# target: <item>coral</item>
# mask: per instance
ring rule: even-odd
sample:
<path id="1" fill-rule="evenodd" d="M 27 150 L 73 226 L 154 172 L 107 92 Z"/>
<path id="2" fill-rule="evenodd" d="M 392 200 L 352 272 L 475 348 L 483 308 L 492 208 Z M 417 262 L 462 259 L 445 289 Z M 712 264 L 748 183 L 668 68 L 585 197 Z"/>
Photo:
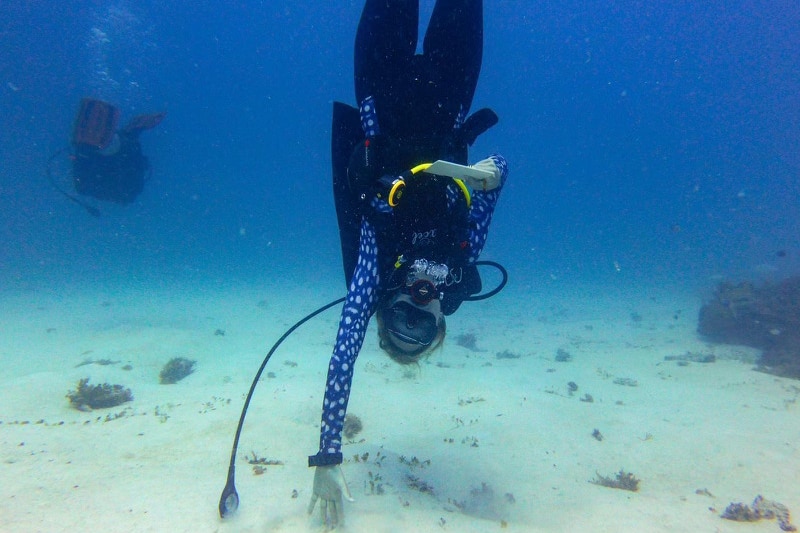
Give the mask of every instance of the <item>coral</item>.
<path id="1" fill-rule="evenodd" d="M 77 390 L 68 392 L 67 397 L 73 407 L 81 411 L 87 411 L 93 409 L 114 407 L 126 402 L 134 400 L 131 390 L 121 385 L 104 383 L 100 385 L 88 385 L 89 377 L 79 380 L 77 386 Z"/>
<path id="2" fill-rule="evenodd" d="M 401 455 L 398 459 L 400 463 L 407 466 L 411 468 L 424 468 L 431 465 L 431 460 L 429 459 L 421 461 L 414 455 L 409 461 L 405 456 Z"/>
<path id="3" fill-rule="evenodd" d="M 258 456 L 255 451 L 251 451 L 251 455 L 246 457 L 248 463 L 252 465 L 271 466 L 284 465 L 284 461 L 278 460 L 268 459 L 264 457 Z"/>
<path id="4" fill-rule="evenodd" d="M 517 359 L 521 357 L 521 354 L 516 353 L 506 349 L 502 352 L 497 352 L 496 354 L 496 358 L 499 359 Z"/>
<path id="5" fill-rule="evenodd" d="M 736 521 L 743 521 L 752 522 L 764 519 L 777 519 L 780 528 L 784 531 L 796 531 L 797 529 L 791 522 L 789 510 L 786 506 L 778 502 L 770 500 L 766 500 L 759 494 L 754 500 L 751 507 L 742 503 L 730 503 L 722 514 L 720 518 Z"/>
<path id="6" fill-rule="evenodd" d="M 413 475 L 407 474 L 405 480 L 408 487 L 419 492 L 432 495 L 435 495 L 435 491 L 432 485 L 425 481 Z"/>
<path id="7" fill-rule="evenodd" d="M 347 414 L 345 418 L 343 425 L 343 434 L 346 439 L 351 440 L 357 436 L 363 429 L 363 425 L 359 417 L 351 414 Z"/>
<path id="8" fill-rule="evenodd" d="M 161 384 L 172 384 L 176 383 L 184 378 L 194 372 L 194 368 L 196 361 L 178 357 L 179 358 L 174 358 L 167 362 L 160 372 L 159 376 Z"/>
<path id="9" fill-rule="evenodd" d="M 722 518 L 735 521 L 746 522 L 752 522 L 760 520 L 759 513 L 751 509 L 748 505 L 741 503 L 730 503 L 721 516 Z"/>
<path id="10" fill-rule="evenodd" d="M 556 362 L 568 362 L 572 360 L 572 355 L 567 351 L 561 348 L 559 348 L 554 358 Z"/>
<path id="11" fill-rule="evenodd" d="M 471 404 L 485 401 L 485 398 L 478 396 L 471 396 L 468 398 L 459 398 L 458 405 L 461 406 L 469 405 Z"/>
<path id="12" fill-rule="evenodd" d="M 742 344 L 762 349 L 762 354 L 759 360 L 759 370 L 785 377 L 800 379 L 800 277 L 793 277 L 778 283 L 756 286 L 752 283 L 744 282 L 738 284 L 720 283 L 711 299 L 700 308 L 698 323 L 698 332 L 710 340 L 730 344 Z"/>
<path id="13" fill-rule="evenodd" d="M 591 483 L 611 488 L 626 490 L 634 492 L 638 491 L 638 486 L 641 481 L 632 474 L 621 469 L 613 478 L 609 476 L 603 476 L 596 472 L 596 478 L 589 481 Z"/>
<path id="14" fill-rule="evenodd" d="M 259 476 L 265 474 L 267 470 L 266 466 L 280 465 L 284 465 L 284 461 L 267 459 L 256 455 L 255 451 L 251 451 L 251 456 L 247 457 L 247 460 L 250 465 L 252 465 L 254 475 Z"/>
<path id="15" fill-rule="evenodd" d="M 477 348 L 477 336 L 473 333 L 465 333 L 459 335 L 455 337 L 456 344 L 467 349 L 475 352 L 479 352 L 484 351 Z"/>

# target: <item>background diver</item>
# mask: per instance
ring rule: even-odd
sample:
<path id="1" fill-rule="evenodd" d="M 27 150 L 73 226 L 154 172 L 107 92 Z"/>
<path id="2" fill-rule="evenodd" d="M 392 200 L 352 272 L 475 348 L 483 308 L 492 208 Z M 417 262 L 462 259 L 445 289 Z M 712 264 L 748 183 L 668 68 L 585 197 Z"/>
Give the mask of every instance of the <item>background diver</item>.
<path id="1" fill-rule="evenodd" d="M 154 128 L 162 121 L 166 113 L 147 114 L 135 116 L 121 129 L 117 129 L 121 112 L 116 106 L 100 100 L 85 98 L 81 102 L 75 120 L 70 152 L 72 181 L 76 192 L 99 200 L 115 202 L 124 205 L 131 203 L 142 191 L 151 171 L 148 159 L 143 155 L 139 137 L 142 131 Z M 59 151 L 49 159 L 47 171 L 48 177 L 57 190 L 95 216 L 99 215 L 99 210 L 59 187 L 52 176 L 51 163 L 64 151 Z"/>
<path id="2" fill-rule="evenodd" d="M 481 280 L 475 265 L 484 245 L 495 206 L 507 175 L 507 161 L 497 154 L 479 162 L 459 178 L 425 172 L 428 163 L 441 160 L 467 165 L 469 147 L 479 135 L 498 121 L 493 111 L 484 108 L 467 117 L 481 68 L 483 36 L 482 0 L 437 0 L 424 40 L 422 54 L 416 54 L 419 9 L 418 0 L 367 0 L 359 23 L 355 45 L 355 88 L 358 110 L 336 101 L 333 112 L 332 147 L 333 183 L 347 291 L 327 376 L 318 453 L 309 457 L 309 467 L 315 467 L 313 494 L 308 510 L 310 514 L 319 500 L 323 523 L 334 528 L 343 518 L 343 491 L 349 495 L 341 470 L 341 436 L 356 359 L 362 346 L 370 317 L 376 314 L 381 348 L 401 364 L 415 363 L 441 343 L 445 334 L 445 316 L 454 313 L 462 302 L 481 291 Z"/>

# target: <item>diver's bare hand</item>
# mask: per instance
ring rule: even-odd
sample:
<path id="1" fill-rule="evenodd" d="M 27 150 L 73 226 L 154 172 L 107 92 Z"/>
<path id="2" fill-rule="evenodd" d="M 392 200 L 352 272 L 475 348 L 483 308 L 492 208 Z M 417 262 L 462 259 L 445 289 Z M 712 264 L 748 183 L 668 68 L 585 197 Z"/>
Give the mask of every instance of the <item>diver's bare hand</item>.
<path id="1" fill-rule="evenodd" d="M 343 493 L 348 501 L 354 501 L 351 495 L 342 471 L 340 465 L 332 465 L 315 467 L 315 472 L 312 497 L 308 509 L 308 515 L 312 514 L 317 501 L 320 500 L 320 514 L 323 525 L 330 530 L 344 524 Z"/>

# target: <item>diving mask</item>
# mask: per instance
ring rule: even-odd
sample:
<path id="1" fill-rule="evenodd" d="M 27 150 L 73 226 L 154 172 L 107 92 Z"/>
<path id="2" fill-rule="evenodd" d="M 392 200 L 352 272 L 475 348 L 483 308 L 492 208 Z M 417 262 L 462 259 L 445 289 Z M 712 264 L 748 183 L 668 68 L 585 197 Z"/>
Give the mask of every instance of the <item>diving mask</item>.
<path id="1" fill-rule="evenodd" d="M 437 337 L 438 331 L 437 317 L 432 313 L 417 307 L 406 301 L 397 301 L 392 306 L 382 309 L 382 319 L 387 331 L 392 337 L 396 346 L 409 353 L 420 353 L 429 347 Z"/>

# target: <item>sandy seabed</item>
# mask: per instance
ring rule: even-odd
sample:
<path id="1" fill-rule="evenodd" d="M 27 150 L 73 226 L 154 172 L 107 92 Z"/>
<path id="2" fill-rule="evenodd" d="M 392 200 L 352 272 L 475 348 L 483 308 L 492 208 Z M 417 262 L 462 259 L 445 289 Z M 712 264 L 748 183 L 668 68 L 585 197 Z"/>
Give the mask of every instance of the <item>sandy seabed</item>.
<path id="1" fill-rule="evenodd" d="M 481 304 L 466 304 L 448 323 L 447 343 L 417 368 L 400 368 L 379 351 L 372 327 L 357 365 L 349 411 L 361 419 L 364 429 L 344 446 L 344 471 L 355 501 L 345 504 L 346 532 L 434 531 L 721 531 L 742 532 L 781 531 L 775 519 L 743 524 L 719 518 L 730 502 L 750 503 L 759 494 L 800 513 L 800 447 L 799 382 L 753 371 L 757 351 L 742 347 L 709 344 L 695 334 L 700 299 L 695 294 L 624 292 L 523 295 L 526 291 L 509 291 Z M 299 288 L 288 294 L 263 285 L 211 290 L 107 286 L 93 291 L 18 291 L 0 295 L 0 477 L 0 507 L 4 531 L 173 531 L 321 531 L 318 516 L 307 516 L 313 473 L 306 465 L 307 456 L 316 452 L 324 378 L 338 320 L 338 306 L 303 326 L 272 357 L 253 397 L 237 455 L 236 484 L 242 504 L 233 516 L 221 521 L 216 508 L 225 482 L 233 436 L 247 390 L 266 352 L 288 327 L 321 304 L 319 291 Z M 92 384 L 120 384 L 131 389 L 135 400 L 117 407 L 84 412 L 72 408 L 65 395 L 87 376 Z M 174 385 L 159 384 L 159 370 L 173 356 L 196 360 L 196 372 Z M 588 482 L 624 470 L 641 480 L 637 493 Z M 664 358 L 714 354 L 714 363 L 680 362 Z M 254 458 L 276 463 L 261 468 L 248 462 Z"/>

